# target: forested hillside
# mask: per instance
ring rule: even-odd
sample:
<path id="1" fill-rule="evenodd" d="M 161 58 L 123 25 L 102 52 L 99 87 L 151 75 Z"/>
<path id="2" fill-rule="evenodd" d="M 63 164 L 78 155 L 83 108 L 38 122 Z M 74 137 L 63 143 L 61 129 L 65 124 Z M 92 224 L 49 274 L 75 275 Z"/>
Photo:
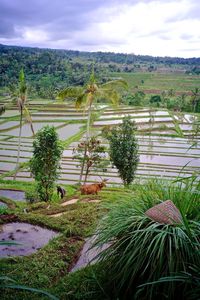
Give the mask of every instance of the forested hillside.
<path id="1" fill-rule="evenodd" d="M 0 87 L 13 92 L 18 79 L 19 70 L 23 67 L 30 86 L 29 90 L 32 95 L 36 95 L 42 97 L 53 97 L 56 90 L 68 85 L 83 85 L 88 79 L 91 70 L 94 65 L 95 72 L 99 80 L 103 81 L 111 77 L 113 72 L 118 73 L 122 72 L 129 73 L 141 72 L 176 73 L 183 73 L 200 74 L 200 58 L 191 58 L 187 59 L 181 58 L 161 57 L 143 56 L 130 54 L 95 52 L 84 52 L 68 50 L 64 50 L 44 49 L 24 47 L 0 45 Z"/>

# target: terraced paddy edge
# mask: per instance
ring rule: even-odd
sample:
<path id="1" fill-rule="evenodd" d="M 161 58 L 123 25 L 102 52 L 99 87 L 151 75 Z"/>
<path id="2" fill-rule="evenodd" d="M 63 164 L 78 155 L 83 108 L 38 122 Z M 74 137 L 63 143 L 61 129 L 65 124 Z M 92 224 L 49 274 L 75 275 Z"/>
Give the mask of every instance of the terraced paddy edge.
<path id="1" fill-rule="evenodd" d="M 138 73 L 134 72 L 136 73 L 120 73 L 120 76 L 125 79 L 128 83 L 131 90 L 133 90 L 136 85 L 139 90 L 143 90 L 145 93 L 152 94 L 157 94 L 167 90 L 173 89 L 176 93 L 178 95 L 184 92 L 188 95 L 192 94 L 191 93 L 191 90 L 200 85 L 200 80 L 199 76 L 186 76 L 185 74 L 181 74 L 147 73 Z M 119 73 L 112 73 L 113 78 L 114 77 L 119 77 Z"/>
<path id="2" fill-rule="evenodd" d="M 104 145 L 108 148 L 108 142 L 101 137 L 101 128 L 111 121 L 116 124 L 120 124 L 124 115 L 131 115 L 132 119 L 136 121 L 139 129 L 137 137 L 139 144 L 140 161 L 137 172 L 136 178 L 162 177 L 168 179 L 173 179 L 177 176 L 190 176 L 200 170 L 200 143 L 195 146 L 191 147 L 193 142 L 187 137 L 192 137 L 193 131 L 192 123 L 196 116 L 189 114 L 182 115 L 164 110 L 158 110 L 146 108 L 138 108 L 123 106 L 117 109 L 112 109 L 108 107 L 103 107 L 99 120 L 95 121 L 92 130 L 93 134 L 98 134 Z M 64 150 L 61 164 L 62 168 L 60 176 L 59 182 L 64 183 L 76 183 L 79 177 L 79 171 L 78 162 L 73 159 L 73 148 L 77 146 L 80 136 L 79 132 L 83 123 L 76 123 L 70 124 L 63 122 L 62 117 L 56 118 L 56 124 L 52 119 L 52 113 L 48 116 L 48 112 L 43 109 L 50 119 L 49 121 L 35 123 L 37 129 L 46 124 L 51 124 L 56 125 L 57 131 L 61 139 L 65 140 L 66 149 Z M 13 170 L 15 165 L 17 155 L 18 133 L 14 136 L 10 135 L 10 130 L 4 130 L 0 137 L 0 173 L 7 179 L 11 179 L 9 172 Z M 115 168 L 110 165 L 107 172 L 104 173 L 100 170 L 96 172 L 92 171 L 88 179 L 90 182 L 99 181 L 99 175 L 103 178 L 109 178 L 109 184 L 121 184 L 121 181 Z M 33 137 L 28 135 L 22 136 L 21 153 L 20 162 L 28 161 L 32 155 L 32 145 Z M 29 170 L 25 168 L 18 173 L 17 180 L 32 181 Z M 65 105 L 58 107 L 58 113 L 64 109 L 67 115 L 74 114 L 74 108 Z M 70 143 L 71 136 L 78 134 L 76 142 Z M 53 113 L 57 114 L 55 105 L 51 104 Z M 177 125 L 179 128 L 177 132 Z M 172 133 L 174 137 L 170 136 Z"/>

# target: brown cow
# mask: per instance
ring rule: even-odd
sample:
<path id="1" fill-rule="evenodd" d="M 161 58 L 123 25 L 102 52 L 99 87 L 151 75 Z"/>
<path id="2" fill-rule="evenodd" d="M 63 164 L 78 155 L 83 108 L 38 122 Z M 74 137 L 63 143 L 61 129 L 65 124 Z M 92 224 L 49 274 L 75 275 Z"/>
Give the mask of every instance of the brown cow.
<path id="1" fill-rule="evenodd" d="M 105 186 L 106 186 L 105 182 L 109 179 L 104 179 L 103 181 L 99 183 L 89 184 L 85 184 L 80 187 L 81 195 L 97 194 L 95 195 L 97 195 L 100 190 Z"/>

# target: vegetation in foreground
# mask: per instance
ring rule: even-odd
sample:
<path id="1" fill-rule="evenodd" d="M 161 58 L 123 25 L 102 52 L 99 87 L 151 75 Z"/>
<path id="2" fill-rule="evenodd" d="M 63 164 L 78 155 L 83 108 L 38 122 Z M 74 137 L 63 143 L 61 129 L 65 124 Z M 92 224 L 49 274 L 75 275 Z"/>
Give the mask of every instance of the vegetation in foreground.
<path id="1" fill-rule="evenodd" d="M 24 285 L 28 285 L 36 288 L 45 289 L 61 299 L 155 299 L 155 294 L 161 299 L 169 298 L 176 299 L 178 290 L 179 299 L 194 299 L 198 300 L 198 267 L 200 263 L 199 222 L 199 187 L 190 182 L 178 185 L 168 185 L 161 182 L 150 182 L 146 184 L 133 186 L 129 189 L 110 188 L 102 191 L 97 197 L 103 203 L 82 203 L 81 199 L 85 197 L 79 195 L 79 202 L 64 208 L 60 206 L 60 200 L 51 204 L 49 210 L 46 202 L 28 205 L 28 215 L 22 213 L 23 207 L 27 205 L 22 203 L 12 210 L 18 217 L 20 221 L 25 221 L 54 229 L 60 232 L 60 236 L 51 241 L 48 245 L 29 257 L 1 259 L 1 269 L 4 275 L 10 277 Z M 102 218 L 98 228 L 99 233 L 98 244 L 106 243 L 111 241 L 110 247 L 101 253 L 101 262 L 70 274 L 68 272 L 79 252 L 87 235 L 95 230 L 98 218 Z M 180 211 L 183 219 L 182 224 L 170 225 L 165 225 L 153 222 L 144 214 L 147 209 L 160 202 L 171 199 Z M 20 291 L 14 292 L 4 289 L 3 294 L 3 299 L 38 299 L 36 295 Z M 57 218 L 50 217 L 50 215 L 65 210 L 65 214 Z M 42 295 L 39 299 L 46 299 Z M 194 276 L 195 280 L 190 280 Z"/>

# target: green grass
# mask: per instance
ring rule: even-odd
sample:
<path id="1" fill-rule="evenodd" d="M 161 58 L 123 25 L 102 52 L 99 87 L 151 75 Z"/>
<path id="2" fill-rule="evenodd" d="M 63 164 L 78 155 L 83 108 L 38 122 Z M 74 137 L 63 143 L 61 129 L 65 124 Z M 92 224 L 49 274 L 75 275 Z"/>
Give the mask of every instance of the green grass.
<path id="1" fill-rule="evenodd" d="M 50 203 L 36 203 L 32 205 L 25 203 L 17 204 L 9 212 L 15 213 L 20 221 L 38 225 L 58 231 L 60 235 L 32 256 L 5 259 L 1 259 L 1 275 L 8 276 L 20 284 L 48 291 L 62 300 L 76 300 L 125 299 L 119 292 L 120 283 L 116 285 L 116 273 L 124 280 L 129 276 L 133 269 L 132 260 L 136 260 L 137 265 L 133 268 L 137 271 L 140 266 L 149 261 L 150 268 L 155 276 L 150 278 L 158 278 L 152 266 L 157 267 L 157 262 L 153 264 L 150 258 L 154 257 L 153 250 L 159 243 L 154 234 L 155 229 L 159 232 L 164 244 L 170 232 L 182 236 L 184 231 L 184 227 L 162 226 L 151 221 L 140 214 L 162 200 L 171 199 L 180 210 L 184 218 L 198 222 L 200 216 L 198 194 L 194 192 L 192 183 L 184 186 L 179 187 L 162 182 L 151 181 L 147 184 L 135 184 L 129 189 L 114 187 L 105 187 L 96 198 L 102 200 L 103 205 L 96 203 L 81 203 L 81 199 L 89 197 L 83 196 L 72 186 L 65 186 L 68 193 L 67 199 L 79 196 L 79 202 L 65 207 L 60 206 L 61 200 L 57 200 Z M 74 273 L 67 273 L 77 257 L 86 237 L 95 231 L 100 218 L 102 223 L 101 242 L 105 242 L 117 234 L 116 247 L 108 264 L 104 262 L 87 267 Z M 38 294 L 22 291 L 4 289 L 2 296 L 4 300 L 17 299 L 38 300 Z M 141 223 L 149 226 L 142 229 L 143 234 L 139 243 L 141 249 L 129 247 L 123 248 L 127 241 L 141 238 L 137 234 L 131 231 L 131 235 L 125 236 L 134 226 Z M 0 187 L 28 190 L 34 187 L 34 183 L 28 183 L 0 180 Z M 168 252 L 161 247 L 155 255 L 161 255 L 160 260 L 166 264 Z M 123 251 L 116 261 L 112 264 L 115 259 L 115 253 L 119 250 L 122 246 Z M 63 216 L 54 218 L 49 215 L 65 211 Z M 128 252 L 132 253 L 130 259 L 131 268 L 126 260 Z M 22 212 L 24 207 L 28 209 L 27 215 Z M 113 271 L 120 264 L 120 269 L 117 273 Z M 147 237 L 151 231 L 152 235 L 149 241 Z M 48 299 L 43 294 L 39 299 Z M 148 260 L 144 257 L 149 250 Z M 144 299 L 142 290 L 140 299 Z M 177 244 L 182 241 L 177 238 Z M 188 221 L 184 221 L 185 227 Z M 155 244 L 150 242 L 155 240 Z M 141 284 L 140 279 L 137 284 Z M 142 288 L 146 291 L 146 286 Z"/>
<path id="2" fill-rule="evenodd" d="M 68 273 L 69 269 L 77 258 L 86 237 L 95 231 L 99 219 L 105 212 L 100 207 L 98 203 L 83 203 L 79 202 L 65 207 L 60 206 L 61 200 L 54 201 L 50 203 L 50 208 L 48 203 L 41 202 L 30 205 L 25 202 L 17 202 L 4 198 L 3 201 L 11 206 L 8 213 L 13 213 L 17 215 L 19 221 L 38 225 L 52 229 L 60 233 L 59 237 L 55 238 L 47 245 L 31 256 L 5 259 L 0 259 L 1 276 L 7 276 L 16 281 L 16 283 L 35 288 L 46 290 L 57 296 L 61 299 L 68 299 L 67 293 L 73 299 L 84 298 L 84 289 L 88 295 L 89 282 L 84 288 L 85 283 L 77 282 L 79 275 Z M 1 291 L 1 298 L 6 300 L 15 299 L 38 299 L 38 294 L 22 291 L 5 289 Z M 129 197 L 128 191 L 118 188 L 107 189 L 96 198 L 112 202 L 117 200 L 118 195 Z M 0 188 L 16 189 L 28 191 L 34 188 L 34 183 L 21 182 L 0 180 Z M 65 185 L 67 192 L 67 199 L 79 196 L 74 186 Z M 54 214 L 60 212 L 65 212 L 65 214 L 56 218 L 51 217 L 50 214 Z M 24 215 L 23 208 L 27 208 L 28 213 Z M 46 299 L 48 298 L 40 294 L 40 299 Z M 64 285 L 68 287 L 68 290 L 63 290 Z M 96 284 L 94 281 L 92 284 L 96 290 Z M 86 196 L 81 196 L 80 199 L 87 198 Z M 86 270 L 83 274 L 87 274 Z"/>
<path id="3" fill-rule="evenodd" d="M 184 293 L 187 292 L 188 286 L 183 285 L 181 292 L 180 285 L 168 283 L 156 286 L 144 284 L 158 280 L 162 277 L 174 274 L 183 271 L 187 272 L 189 267 L 194 266 L 198 266 L 200 262 L 199 225 L 200 227 L 199 219 L 200 215 L 199 208 L 199 185 L 195 186 L 194 182 L 185 182 L 180 185 L 154 181 L 150 181 L 149 183 L 137 186 L 133 186 L 133 192 L 132 199 L 121 198 L 117 201 L 111 204 L 107 202 L 104 208 L 109 211 L 100 224 L 99 231 L 98 244 L 111 243 L 110 247 L 102 252 L 101 259 L 108 271 L 108 281 L 110 284 L 110 290 L 116 290 L 119 299 L 130 299 L 131 296 L 135 295 L 135 299 L 155 299 L 155 297 L 163 299 L 164 295 L 168 295 L 169 299 L 176 299 L 178 290 L 179 299 L 184 299 Z M 182 219 L 182 223 L 171 225 L 158 223 L 153 221 L 145 215 L 146 210 L 159 203 L 170 199 L 174 203 L 181 213 Z M 140 285 L 144 285 L 142 289 L 136 288 Z"/>
<path id="4" fill-rule="evenodd" d="M 183 74 L 167 74 L 155 73 L 151 72 L 153 73 L 111 73 L 111 76 L 121 77 L 127 81 L 129 85 L 129 87 L 132 91 L 137 85 L 139 90 L 146 90 L 151 89 L 156 90 L 167 91 L 171 89 L 175 91 L 187 92 L 190 91 L 196 87 L 200 86 L 200 77 L 198 76 Z M 141 80 L 145 81 L 142 85 Z"/>

